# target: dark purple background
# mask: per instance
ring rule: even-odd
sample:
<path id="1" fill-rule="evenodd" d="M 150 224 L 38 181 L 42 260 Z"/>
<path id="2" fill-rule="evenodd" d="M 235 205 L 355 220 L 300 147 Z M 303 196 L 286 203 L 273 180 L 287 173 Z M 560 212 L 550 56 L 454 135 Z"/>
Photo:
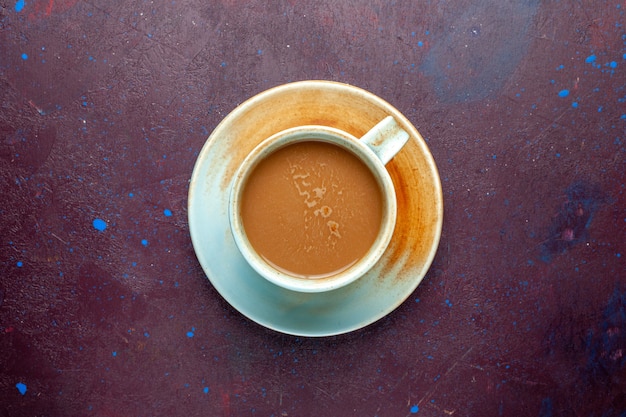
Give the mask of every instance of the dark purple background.
<path id="1" fill-rule="evenodd" d="M 9 416 L 533 416 L 626 416 L 626 4 L 620 0 L 545 1 L 531 0 L 336 1 L 160 0 L 0 0 L 0 416 Z M 373 325 L 347 335 L 320 339 L 299 338 L 275 333 L 249 321 L 223 301 L 203 274 L 191 246 L 186 214 L 187 187 L 195 159 L 212 129 L 238 104 L 269 87 L 304 79 L 338 80 L 370 90 L 402 111 L 426 138 L 441 172 L 446 217 L 439 251 L 425 280 L 398 310 Z"/>

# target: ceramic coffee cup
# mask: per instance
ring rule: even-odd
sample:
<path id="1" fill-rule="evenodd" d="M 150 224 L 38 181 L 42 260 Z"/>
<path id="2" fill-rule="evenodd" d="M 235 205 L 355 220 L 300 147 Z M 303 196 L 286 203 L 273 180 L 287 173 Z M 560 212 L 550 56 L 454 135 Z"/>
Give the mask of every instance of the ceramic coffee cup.
<path id="1" fill-rule="evenodd" d="M 294 127 L 277 133 L 263 141 L 249 153 L 237 170 L 230 190 L 229 211 L 230 228 L 238 249 L 248 263 L 259 275 L 278 286 L 297 292 L 318 292 L 331 291 L 354 282 L 372 268 L 384 253 L 392 237 L 396 221 L 397 204 L 394 186 L 385 165 L 399 152 L 409 139 L 409 135 L 389 115 L 359 139 L 344 131 L 329 127 L 314 125 Z M 363 178 L 351 176 L 358 170 Z M 327 152 L 331 160 L 326 161 Z"/>

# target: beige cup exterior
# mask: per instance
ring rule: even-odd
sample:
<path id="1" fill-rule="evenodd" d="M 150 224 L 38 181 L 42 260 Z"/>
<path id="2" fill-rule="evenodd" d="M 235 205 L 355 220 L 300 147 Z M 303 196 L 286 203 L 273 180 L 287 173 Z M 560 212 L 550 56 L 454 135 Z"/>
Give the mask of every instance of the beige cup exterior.
<path id="1" fill-rule="evenodd" d="M 297 292 L 321 292 L 334 290 L 354 282 L 372 268 L 384 253 L 391 239 L 395 227 L 397 211 L 396 195 L 391 178 L 384 165 L 403 148 L 410 136 L 396 122 L 392 116 L 388 116 L 359 139 L 341 130 L 324 126 L 299 126 L 279 132 L 260 143 L 243 161 L 235 175 L 230 192 L 229 211 L 230 228 L 237 247 L 248 263 L 259 275 L 278 286 Z M 248 177 L 260 161 L 277 150 L 300 140 L 315 140 L 330 143 L 341 147 L 353 153 L 368 166 L 381 188 L 383 201 L 383 213 L 380 231 L 372 246 L 363 258 L 347 269 L 330 276 L 305 278 L 288 274 L 271 266 L 258 254 L 247 239 L 240 214 L 240 208 L 242 193 Z"/>

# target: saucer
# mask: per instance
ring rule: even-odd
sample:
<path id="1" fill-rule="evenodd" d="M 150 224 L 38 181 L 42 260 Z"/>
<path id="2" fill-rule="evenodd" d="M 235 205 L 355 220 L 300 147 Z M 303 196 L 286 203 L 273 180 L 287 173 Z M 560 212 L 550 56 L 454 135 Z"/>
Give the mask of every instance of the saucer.
<path id="1" fill-rule="evenodd" d="M 325 81 L 302 81 L 279 86 L 256 95 L 234 109 L 213 131 L 198 156 L 189 185 L 188 210 L 190 234 L 197 257 L 210 282 L 226 301 L 246 317 L 268 328 L 291 335 L 320 337 L 347 333 L 371 324 L 394 310 L 411 295 L 425 275 L 435 255 L 440 238 L 443 219 L 443 197 L 436 165 L 425 142 L 417 130 L 400 112 L 385 101 L 369 92 L 350 85 Z M 329 292 L 317 293 L 299 293 L 276 286 L 260 276 L 249 266 L 237 248 L 230 230 L 228 215 L 229 191 L 236 170 L 248 153 L 261 141 L 279 131 L 302 125 L 323 125 L 341 129 L 359 138 L 389 114 L 410 134 L 409 143 L 386 165 L 396 189 L 398 210 L 396 227 L 389 246 L 377 264 L 365 275 L 350 285 Z"/>

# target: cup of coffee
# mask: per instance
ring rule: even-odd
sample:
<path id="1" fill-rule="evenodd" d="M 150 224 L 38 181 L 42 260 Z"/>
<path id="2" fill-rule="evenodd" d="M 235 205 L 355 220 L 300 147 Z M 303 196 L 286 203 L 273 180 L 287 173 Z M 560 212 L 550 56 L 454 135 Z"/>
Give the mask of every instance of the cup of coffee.
<path id="1" fill-rule="evenodd" d="M 281 287 L 297 292 L 317 292 L 330 291 L 352 283 L 372 268 L 384 253 L 391 239 L 395 227 L 397 207 L 394 185 L 385 166 L 408 141 L 409 136 L 391 116 L 385 118 L 359 139 L 348 133 L 332 127 L 313 125 L 295 127 L 279 132 L 264 140 L 247 155 L 235 174 L 230 192 L 229 209 L 230 228 L 238 249 L 252 268 L 265 279 Z"/>

